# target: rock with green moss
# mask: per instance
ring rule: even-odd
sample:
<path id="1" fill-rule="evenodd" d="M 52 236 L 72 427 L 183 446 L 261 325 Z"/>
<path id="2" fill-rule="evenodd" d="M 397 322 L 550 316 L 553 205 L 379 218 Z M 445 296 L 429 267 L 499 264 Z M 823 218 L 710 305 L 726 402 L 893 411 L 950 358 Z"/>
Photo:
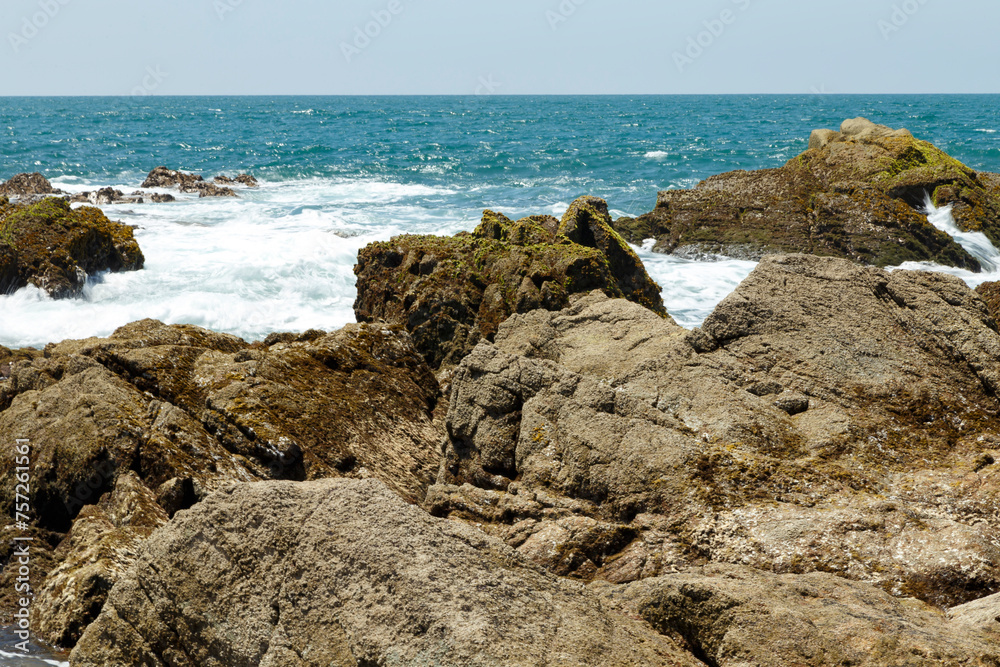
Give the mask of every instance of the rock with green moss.
<path id="1" fill-rule="evenodd" d="M 358 294 L 354 309 L 359 322 L 384 321 L 405 326 L 432 367 L 454 366 L 482 340 L 491 340 L 500 324 L 512 314 L 538 309 L 558 310 L 566 306 L 570 295 L 598 289 L 612 297 L 624 297 L 666 317 L 660 291 L 628 244 L 612 229 L 605 201 L 587 196 L 574 202 L 561 221 L 549 216 L 535 216 L 513 221 L 498 213 L 486 211 L 476 231 L 449 237 L 404 235 L 361 249 L 356 267 Z"/>
<path id="2" fill-rule="evenodd" d="M 493 344 L 480 344 L 454 372 L 443 467 L 424 504 L 432 513 L 477 523 L 538 563 L 562 575 L 625 582 L 680 570 L 708 561 L 742 564 L 779 573 L 825 571 L 945 608 L 1000 591 L 1000 525 L 995 510 L 1000 491 L 1000 401 L 1000 337 L 983 301 L 958 278 L 933 273 L 880 270 L 837 258 L 787 255 L 767 257 L 696 331 L 688 331 L 632 303 L 598 293 L 576 298 L 564 311 L 517 314 L 501 325 Z"/>
<path id="3" fill-rule="evenodd" d="M 104 494 L 121 495 L 124 476 L 144 486 L 143 497 L 160 505 L 163 518 L 191 507 L 221 484 L 269 479 L 305 480 L 330 477 L 379 478 L 409 503 L 422 501 L 437 472 L 445 406 L 436 379 L 403 330 L 383 325 L 350 325 L 339 331 L 276 335 L 256 344 L 191 326 L 168 326 L 150 319 L 124 326 L 111 336 L 49 345 L 43 352 L 0 350 L 0 367 L 6 367 L 7 377 L 0 380 L 0 433 L 30 440 L 32 477 L 29 499 L 36 530 L 75 536 L 76 541 L 55 550 L 56 580 L 48 580 L 39 564 L 35 589 L 51 591 L 45 604 L 52 617 L 39 625 L 51 640 L 65 645 L 78 636 L 86 619 L 99 611 L 100 602 L 141 536 L 97 507 Z M 17 494 L 13 465 L 0 469 L 0 507 L 11 518 Z M 110 540 L 132 546 L 111 549 Z M 90 579 L 74 579 L 70 570 Z"/>
<path id="4" fill-rule="evenodd" d="M 635 219 L 622 218 L 614 226 L 632 244 L 655 238 L 654 251 L 684 255 L 715 254 L 756 260 L 768 253 L 802 253 L 841 257 L 880 267 L 911 261 L 926 261 L 978 271 L 980 263 L 951 238 L 928 223 L 924 210 L 927 197 L 938 207 L 950 206 L 961 230 L 981 231 L 1000 246 L 1000 196 L 994 175 L 979 173 L 904 130 L 895 131 L 863 119 L 846 120 L 840 133 L 829 130 L 814 131 L 808 150 L 778 169 L 730 172 L 709 178 L 691 190 L 661 191 L 654 211 Z"/>
<path id="5" fill-rule="evenodd" d="M 77 295 L 85 284 L 88 275 L 103 271 L 117 272 L 138 270 L 143 267 L 144 257 L 129 226 L 111 221 L 97 208 L 86 207 L 71 209 L 69 203 L 60 198 L 47 198 L 34 203 L 0 205 L 0 293 L 9 293 L 28 285 L 39 287 L 55 298 Z"/>

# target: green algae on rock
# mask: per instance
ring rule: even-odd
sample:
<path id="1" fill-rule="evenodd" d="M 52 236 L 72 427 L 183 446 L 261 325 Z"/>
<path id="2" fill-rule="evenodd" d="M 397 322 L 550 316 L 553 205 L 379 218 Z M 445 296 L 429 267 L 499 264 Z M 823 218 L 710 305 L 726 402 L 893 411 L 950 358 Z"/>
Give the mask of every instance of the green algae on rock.
<path id="1" fill-rule="evenodd" d="M 354 309 L 359 322 L 381 320 L 405 326 L 432 367 L 454 366 L 481 340 L 492 340 L 500 324 L 512 314 L 528 312 L 535 309 L 558 310 L 566 306 L 570 295 L 597 289 L 612 297 L 623 297 L 640 304 L 662 316 L 666 315 L 659 288 L 646 272 L 640 260 L 612 226 L 606 202 L 593 196 L 575 200 L 561 221 L 551 216 L 534 216 L 515 221 L 493 211 L 486 211 L 476 231 L 448 237 L 404 235 L 361 249 L 356 268 L 358 294 Z"/>
<path id="2" fill-rule="evenodd" d="M 777 169 L 727 172 L 705 180 L 692 190 L 660 191 L 655 210 L 636 219 L 622 218 L 614 226 L 632 244 L 655 238 L 654 250 L 686 256 L 714 254 L 753 259 L 772 253 L 804 253 L 847 258 L 860 263 L 884 267 L 911 261 L 926 261 L 978 271 L 979 263 L 947 234 L 930 225 L 923 210 L 928 195 L 937 207 L 951 206 L 958 226 L 965 231 L 981 231 L 995 244 L 1000 245 L 1000 189 L 995 175 L 978 173 L 927 142 L 914 138 L 909 132 L 876 125 L 864 119 L 851 119 L 842 124 L 842 131 L 818 130 L 812 134 L 809 150 Z"/>
<path id="3" fill-rule="evenodd" d="M 47 198 L 34 203 L 14 204 L 0 200 L 0 293 L 9 293 L 28 285 L 39 287 L 55 298 L 73 296 L 82 290 L 88 275 L 102 271 L 116 272 L 138 270 L 144 266 L 144 257 L 129 226 L 111 221 L 98 208 L 86 207 L 71 209 L 69 203 L 59 198 Z"/>

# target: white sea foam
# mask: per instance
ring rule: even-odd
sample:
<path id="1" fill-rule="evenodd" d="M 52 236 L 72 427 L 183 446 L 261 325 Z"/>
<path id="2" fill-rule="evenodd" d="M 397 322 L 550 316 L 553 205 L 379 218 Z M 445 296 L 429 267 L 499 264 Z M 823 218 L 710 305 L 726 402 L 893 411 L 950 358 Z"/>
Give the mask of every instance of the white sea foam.
<path id="1" fill-rule="evenodd" d="M 716 261 L 694 261 L 651 251 L 651 244 L 646 243 L 642 248 L 635 248 L 651 277 L 660 285 L 667 310 L 677 323 L 688 328 L 700 326 L 704 320 L 725 297 L 732 293 L 757 265 L 757 262 L 720 258 Z"/>
<path id="2" fill-rule="evenodd" d="M 665 151 L 651 151 L 646 153 L 645 153 L 644 157 L 648 159 L 662 160 L 668 158 L 671 154 Z"/>
<path id="3" fill-rule="evenodd" d="M 925 211 L 928 217 L 928 221 L 938 229 L 948 234 L 971 255 L 978 260 L 982 268 L 982 272 L 976 273 L 963 269 L 941 265 L 931 262 L 906 262 L 899 266 L 892 268 L 941 272 L 962 278 L 973 289 L 984 282 L 1000 280 L 1000 252 L 982 232 L 964 232 L 959 229 L 953 216 L 951 206 L 936 207 L 928 194 L 925 203 Z"/>

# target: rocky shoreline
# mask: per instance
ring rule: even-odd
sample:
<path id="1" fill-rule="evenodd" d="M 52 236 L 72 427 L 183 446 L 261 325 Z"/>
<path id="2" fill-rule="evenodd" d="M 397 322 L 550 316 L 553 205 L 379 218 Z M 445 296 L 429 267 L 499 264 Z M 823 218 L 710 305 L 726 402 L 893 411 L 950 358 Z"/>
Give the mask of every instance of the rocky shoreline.
<path id="1" fill-rule="evenodd" d="M 989 180 L 904 132 L 854 120 L 837 132 L 815 132 L 809 151 L 782 169 L 712 178 L 695 190 L 665 193 L 649 216 L 613 221 L 602 199 L 581 197 L 561 220 L 544 215 L 515 220 L 488 210 L 476 230 L 451 237 L 399 236 L 358 253 L 356 323 L 336 332 L 277 333 L 256 344 L 196 327 L 146 320 L 126 325 L 110 336 L 0 352 L 0 434 L 33 442 L 35 589 L 31 625 L 45 641 L 72 649 L 71 665 L 540 665 L 1000 665 L 1000 293 L 995 282 L 971 291 L 958 277 L 881 268 L 905 256 L 977 269 L 976 259 L 917 214 L 925 187 L 937 206 L 952 205 L 959 227 L 992 236 L 1000 223 Z M 751 249 L 761 263 L 699 328 L 688 331 L 671 320 L 657 287 L 627 243 L 651 238 L 661 251 Z M 214 188 L 193 176 L 158 168 L 143 187 Z M 2 471 L 0 505 L 13 516 L 15 473 Z M 0 609 L 13 609 L 13 570 L 0 575 Z M 51 198 L 18 206 L 85 212 Z M 5 539 L 0 562 L 10 563 L 13 546 Z"/>

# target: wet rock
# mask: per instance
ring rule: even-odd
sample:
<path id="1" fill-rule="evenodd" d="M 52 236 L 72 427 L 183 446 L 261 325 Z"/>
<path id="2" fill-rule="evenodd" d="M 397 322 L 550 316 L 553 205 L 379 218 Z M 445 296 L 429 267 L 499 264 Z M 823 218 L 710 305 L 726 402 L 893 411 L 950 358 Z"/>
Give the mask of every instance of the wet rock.
<path id="1" fill-rule="evenodd" d="M 120 190 L 108 187 L 95 191 L 86 191 L 75 195 L 68 200 L 72 203 L 88 203 L 97 206 L 101 206 L 126 203 L 136 204 L 140 204 L 144 202 L 144 193 L 137 191 L 127 196 Z"/>
<path id="2" fill-rule="evenodd" d="M 115 272 L 137 270 L 143 268 L 144 258 L 129 226 L 109 220 L 98 208 L 84 207 L 71 210 L 68 201 L 56 198 L 47 198 L 37 203 L 17 205 L 6 204 L 0 210 L 0 292 L 9 293 L 28 285 L 39 287 L 55 298 L 70 297 L 82 291 L 88 275 L 103 271 Z"/>
<path id="3" fill-rule="evenodd" d="M 673 665 L 693 667 L 699 663 L 643 623 L 609 611 L 582 587 L 537 571 L 501 543 L 458 523 L 435 519 L 401 501 L 382 484 L 374 481 L 335 480 L 295 484 L 274 482 L 231 487 L 176 518 L 149 540 L 146 554 L 114 588 L 98 620 L 90 626 L 70 658 L 74 666 L 168 664 L 184 660 L 185 664 L 337 665 L 417 664 L 430 660 L 437 665 Z"/>
<path id="4" fill-rule="evenodd" d="M 173 202 L 177 199 L 172 195 L 164 193 L 152 193 L 148 195 L 149 200 L 154 203 L 162 203 Z"/>
<path id="5" fill-rule="evenodd" d="M 149 188 L 190 187 L 197 183 L 203 182 L 203 178 L 199 175 L 197 175 L 169 169 L 163 166 L 159 166 L 150 172 L 141 186 L 143 188 Z"/>
<path id="6" fill-rule="evenodd" d="M 984 232 L 995 244 L 1000 245 L 1000 195 L 995 178 L 970 169 L 927 142 L 916 139 L 906 130 L 893 130 L 860 118 L 844 122 L 841 132 L 817 129 L 810 138 L 810 149 L 778 169 L 730 172 L 709 178 L 691 190 L 661 191 L 654 211 L 635 219 L 623 218 L 613 225 L 631 244 L 654 238 L 654 251 L 687 255 L 720 255 L 756 260 L 770 253 L 806 253 L 847 258 L 860 263 L 881 266 L 897 265 L 907 261 L 928 261 L 978 271 L 980 263 L 951 238 L 928 223 L 924 209 L 927 196 L 937 207 L 950 206 L 961 230 Z"/>
<path id="7" fill-rule="evenodd" d="M 38 172 L 29 174 L 25 173 L 15 175 L 7 181 L 0 184 L 0 195 L 23 198 L 38 195 L 50 195 L 63 194 L 63 192 L 52 187 L 51 183 Z"/>
<path id="8" fill-rule="evenodd" d="M 566 305 L 570 295 L 599 289 L 611 296 L 630 298 L 662 316 L 666 314 L 658 288 L 627 244 L 611 229 L 606 203 L 592 197 L 576 201 L 561 222 L 545 215 L 514 221 L 488 210 L 475 232 L 446 237 L 405 235 L 361 249 L 356 267 L 358 294 L 354 309 L 359 321 L 385 321 L 405 326 L 432 367 L 453 366 L 481 340 L 491 340 L 502 322 L 514 312 L 526 312 L 539 307 L 556 311 Z"/>
<path id="9" fill-rule="evenodd" d="M 224 185 L 241 184 L 247 187 L 252 188 L 258 187 L 258 181 L 252 175 L 246 174 L 240 174 L 232 178 L 222 175 L 216 176 L 213 180 L 217 183 Z"/>
<path id="10" fill-rule="evenodd" d="M 739 563 L 779 573 L 825 571 L 947 608 L 1000 591 L 1000 528 L 993 509 L 1000 490 L 1000 470 L 980 463 L 1000 447 L 997 397 L 1000 338 L 982 300 L 959 279 L 938 274 L 865 268 L 841 259 L 790 255 L 768 257 L 694 334 L 632 303 L 598 294 L 574 298 L 564 311 L 516 314 L 500 326 L 493 344 L 482 343 L 454 370 L 444 465 L 424 504 L 433 514 L 479 523 L 542 564 L 574 577 L 624 582 L 712 562 Z M 636 539 L 591 558 L 565 522 L 575 516 L 631 530 Z M 531 547 L 528 536 L 544 534 L 549 550 Z"/>
<path id="11" fill-rule="evenodd" d="M 200 198 L 209 197 L 236 197 L 238 196 L 233 189 L 225 187 L 221 187 L 213 183 L 204 183 L 200 182 L 189 186 L 182 186 L 180 191 L 188 193 L 198 192 Z"/>

